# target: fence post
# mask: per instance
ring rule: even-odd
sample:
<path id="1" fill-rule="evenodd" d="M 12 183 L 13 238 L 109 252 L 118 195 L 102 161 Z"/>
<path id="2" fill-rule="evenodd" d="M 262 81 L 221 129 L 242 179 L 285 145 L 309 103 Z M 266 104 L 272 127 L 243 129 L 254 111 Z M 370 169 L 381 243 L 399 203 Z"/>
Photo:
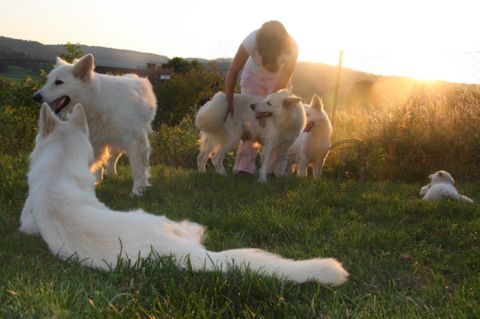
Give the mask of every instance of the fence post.
<path id="1" fill-rule="evenodd" d="M 341 74 L 343 58 L 343 51 L 342 49 L 339 53 L 339 57 L 337 71 L 336 83 L 335 87 L 334 98 L 333 106 L 331 114 L 331 123 L 333 127 L 334 125 L 336 115 L 336 111 L 338 102 L 339 89 L 340 83 Z"/>

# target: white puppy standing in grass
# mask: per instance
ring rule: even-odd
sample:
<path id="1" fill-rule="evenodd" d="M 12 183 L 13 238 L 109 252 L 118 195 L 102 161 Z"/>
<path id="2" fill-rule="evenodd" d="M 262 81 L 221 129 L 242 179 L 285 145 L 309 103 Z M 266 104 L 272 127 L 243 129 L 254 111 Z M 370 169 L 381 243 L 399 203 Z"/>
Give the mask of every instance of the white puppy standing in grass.
<path id="1" fill-rule="evenodd" d="M 45 102 L 49 104 L 54 112 L 63 117 L 70 112 L 77 103 L 81 103 L 85 110 L 90 130 L 90 140 L 93 146 L 95 159 L 91 167 L 97 178 L 97 182 L 103 178 L 103 167 L 109 159 L 108 173 L 114 173 L 116 160 L 123 152 L 127 154 L 131 168 L 133 180 L 132 194 L 141 195 L 149 184 L 149 153 L 150 149 L 147 135 L 151 130 L 151 123 L 155 116 L 157 105 L 156 97 L 153 92 L 152 86 L 147 78 L 140 78 L 136 75 L 132 74 L 116 76 L 94 73 L 94 55 L 88 54 L 70 64 L 59 58 L 54 69 L 48 75 L 48 82 L 32 97 L 39 103 Z"/>
<path id="2" fill-rule="evenodd" d="M 53 253 L 63 259 L 77 257 L 81 264 L 91 267 L 109 270 L 117 264 L 119 256 L 125 260 L 135 261 L 149 256 L 153 250 L 161 256 L 172 256 L 179 267 L 186 268 L 191 266 L 194 271 L 211 270 L 226 271 L 234 265 L 243 269 L 247 268 L 260 274 L 277 276 L 294 282 L 317 281 L 324 284 L 340 285 L 347 280 L 348 274 L 339 262 L 332 258 L 301 260 L 297 261 L 288 259 L 257 249 L 237 249 L 215 252 L 207 250 L 202 244 L 204 230 L 203 226 L 188 221 L 178 222 L 172 221 L 164 216 L 153 215 L 140 210 L 125 212 L 112 211 L 96 198 L 93 186 L 94 178 L 89 169 L 89 164 L 93 159 L 93 150 L 88 138 L 88 126 L 83 108 L 77 104 L 68 121 L 62 121 L 55 116 L 47 105 L 43 104 L 40 115 L 39 128 L 34 150 L 30 156 L 30 169 L 28 175 L 29 195 L 24 208 L 31 214 L 22 214 L 20 230 L 25 233 L 39 233 Z"/>
<path id="3" fill-rule="evenodd" d="M 423 186 L 420 191 L 420 195 L 423 196 L 423 200 L 434 200 L 449 199 L 471 203 L 474 201 L 468 197 L 464 195 L 460 195 L 454 185 L 455 181 L 451 175 L 447 171 L 440 170 L 433 174 L 429 175 L 431 182 L 427 185 Z"/>
<path id="4" fill-rule="evenodd" d="M 307 119 L 307 123 L 304 129 L 287 151 L 288 162 L 286 174 L 290 174 L 293 170 L 297 170 L 298 176 L 307 177 L 308 166 L 312 163 L 312 172 L 315 179 L 321 178 L 323 167 L 331 146 L 332 125 L 326 112 L 325 112 L 321 98 L 316 93 L 312 98 L 310 105 L 305 105 Z"/>

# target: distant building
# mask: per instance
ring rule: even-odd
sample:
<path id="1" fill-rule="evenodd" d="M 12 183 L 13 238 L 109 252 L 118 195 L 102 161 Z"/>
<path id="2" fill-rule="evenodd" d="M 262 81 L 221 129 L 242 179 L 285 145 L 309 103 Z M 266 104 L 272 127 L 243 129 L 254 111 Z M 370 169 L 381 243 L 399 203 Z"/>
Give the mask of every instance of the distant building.
<path id="1" fill-rule="evenodd" d="M 169 80 L 173 76 L 175 72 L 173 67 L 166 64 L 163 64 L 157 67 L 155 63 L 147 63 L 147 69 L 137 69 L 116 67 L 106 66 L 95 66 L 95 72 L 103 74 L 112 74 L 116 75 L 123 74 L 135 74 L 141 77 L 148 77 L 148 78 L 152 84 L 162 81 Z"/>
<path id="2" fill-rule="evenodd" d="M 166 64 L 163 64 L 157 68 L 157 73 L 159 77 L 159 80 L 168 80 L 173 76 L 175 72 L 174 67 Z"/>

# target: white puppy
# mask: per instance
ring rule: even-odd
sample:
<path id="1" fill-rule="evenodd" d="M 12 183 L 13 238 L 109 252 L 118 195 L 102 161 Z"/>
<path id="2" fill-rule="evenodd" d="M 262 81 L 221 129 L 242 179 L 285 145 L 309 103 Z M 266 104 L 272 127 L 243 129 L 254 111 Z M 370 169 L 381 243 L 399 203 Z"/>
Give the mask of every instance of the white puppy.
<path id="1" fill-rule="evenodd" d="M 313 176 L 316 180 L 321 177 L 323 167 L 331 146 L 332 126 L 328 116 L 323 107 L 323 103 L 319 96 L 315 94 L 312 99 L 310 105 L 306 105 L 307 125 L 287 151 L 288 162 L 287 169 L 287 174 L 291 173 L 293 170 L 298 169 L 297 176 L 307 176 L 308 165 L 312 163 L 313 169 Z"/>
<path id="2" fill-rule="evenodd" d="M 90 131 L 90 139 L 94 149 L 95 159 L 91 167 L 92 171 L 96 173 L 98 182 L 103 176 L 103 166 L 111 155 L 107 173 L 115 173 L 115 161 L 123 152 L 127 153 L 132 170 L 133 184 L 132 192 L 140 196 L 148 185 L 149 169 L 149 153 L 150 149 L 147 134 L 151 130 L 150 125 L 155 116 L 157 106 L 156 98 L 153 92 L 152 86 L 147 78 L 140 78 L 133 74 L 117 76 L 94 73 L 94 55 L 88 54 L 72 64 L 66 62 L 58 57 L 56 67 L 49 73 L 47 83 L 33 97 L 36 102 L 47 102 L 55 113 L 63 117 L 70 112 L 75 104 L 79 103 L 83 105 L 88 120 Z"/>
<path id="3" fill-rule="evenodd" d="M 205 164 L 211 156 L 217 173 L 225 175 L 226 172 L 222 162 L 226 154 L 232 150 L 242 139 L 257 141 L 262 144 L 262 164 L 260 171 L 259 182 L 267 182 L 267 170 L 271 162 L 272 155 L 278 158 L 283 156 L 305 125 L 306 121 L 305 111 L 300 98 L 285 90 L 270 94 L 266 98 L 238 94 L 234 94 L 234 115 L 223 121 L 227 108 L 227 101 L 223 92 L 218 93 L 198 111 L 196 118 L 196 125 L 201 131 L 201 140 L 200 153 L 197 158 L 198 169 L 205 172 Z M 263 124 L 258 123 L 261 117 Z"/>
<path id="4" fill-rule="evenodd" d="M 447 171 L 440 170 L 433 174 L 429 175 L 431 182 L 427 185 L 423 186 L 420 191 L 420 195 L 422 195 L 424 200 L 430 200 L 451 199 L 466 202 L 473 203 L 473 200 L 466 196 L 460 195 L 454 185 L 455 181 L 451 175 Z"/>
<path id="5" fill-rule="evenodd" d="M 119 212 L 111 210 L 96 198 L 93 187 L 94 176 L 89 172 L 89 164 L 93 158 L 93 150 L 88 138 L 88 127 L 83 108 L 77 105 L 68 121 L 60 121 L 45 103 L 41 108 L 39 133 L 36 139 L 35 147 L 30 157 L 30 169 L 28 175 L 29 195 L 24 208 L 30 214 L 22 214 L 20 230 L 27 233 L 39 232 L 53 254 L 65 259 L 76 256 L 80 263 L 87 266 L 109 270 L 117 264 L 119 258 L 132 261 L 149 256 L 152 250 L 162 256 L 172 256 L 180 267 L 192 267 L 194 271 L 209 270 L 227 271 L 234 264 L 242 270 L 247 268 L 265 275 L 275 275 L 290 281 L 301 282 L 311 280 L 326 284 L 338 285 L 346 281 L 348 274 L 339 262 L 331 258 L 294 261 L 257 249 L 237 249 L 215 252 L 207 250 L 202 244 L 204 230 L 203 226 L 187 221 L 177 222 L 139 210 L 128 212 Z"/>

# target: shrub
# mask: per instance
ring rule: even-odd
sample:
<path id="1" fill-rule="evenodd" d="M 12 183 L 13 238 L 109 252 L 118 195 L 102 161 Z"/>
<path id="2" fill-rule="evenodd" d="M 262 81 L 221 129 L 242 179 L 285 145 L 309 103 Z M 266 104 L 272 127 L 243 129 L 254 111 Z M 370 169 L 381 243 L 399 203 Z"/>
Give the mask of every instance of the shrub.
<path id="1" fill-rule="evenodd" d="M 197 66 L 182 74 L 176 74 L 170 80 L 161 82 L 154 87 L 158 102 L 158 107 L 156 117 L 152 126 L 156 129 L 163 124 L 176 125 L 180 123 L 185 116 L 196 113 L 197 108 L 205 100 L 210 98 L 223 87 L 223 78 L 219 73 L 207 71 L 202 65 L 193 64 Z"/>
<path id="2" fill-rule="evenodd" d="M 23 152 L 30 152 L 33 148 L 34 141 L 37 130 L 38 108 L 21 106 L 20 107 L 6 106 L 0 106 L 0 153 L 5 154 L 16 155 Z"/>
<path id="3" fill-rule="evenodd" d="M 166 124 L 161 124 L 155 132 L 150 135 L 150 142 L 152 150 L 151 159 L 152 165 L 159 164 L 161 163 L 177 167 L 192 168 L 196 168 L 196 157 L 198 153 L 199 130 L 194 126 L 193 116 L 186 116 L 177 126 L 170 126 Z"/>
<path id="4" fill-rule="evenodd" d="M 32 98 L 33 94 L 42 87 L 42 83 L 34 80 L 29 76 L 18 82 L 3 80 L 0 79 L 0 107 L 7 105 L 14 106 L 32 106 L 32 107 L 36 105 Z"/>

